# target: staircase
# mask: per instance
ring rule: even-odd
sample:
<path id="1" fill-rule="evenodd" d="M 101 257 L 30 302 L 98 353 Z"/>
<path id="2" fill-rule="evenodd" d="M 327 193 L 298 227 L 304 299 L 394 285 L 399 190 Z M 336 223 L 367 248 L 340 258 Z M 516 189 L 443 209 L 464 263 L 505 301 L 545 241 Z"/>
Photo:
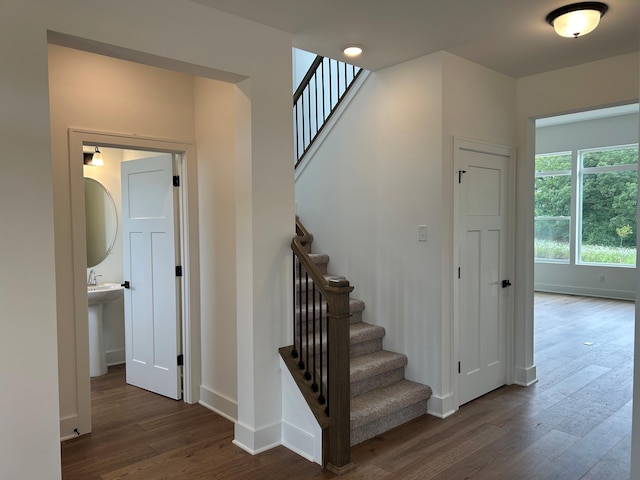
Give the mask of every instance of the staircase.
<path id="1" fill-rule="evenodd" d="M 351 315 L 349 328 L 350 348 L 350 388 L 351 392 L 350 431 L 350 444 L 353 446 L 422 415 L 427 412 L 427 402 L 431 395 L 431 388 L 405 379 L 404 371 L 408 361 L 406 355 L 388 351 L 383 349 L 384 328 L 362 322 L 362 316 L 365 306 L 363 301 L 351 298 L 349 308 Z M 327 271 L 329 255 L 309 253 L 309 257 L 325 276 L 329 277 Z M 299 324 L 298 328 L 304 329 L 304 325 Z"/>

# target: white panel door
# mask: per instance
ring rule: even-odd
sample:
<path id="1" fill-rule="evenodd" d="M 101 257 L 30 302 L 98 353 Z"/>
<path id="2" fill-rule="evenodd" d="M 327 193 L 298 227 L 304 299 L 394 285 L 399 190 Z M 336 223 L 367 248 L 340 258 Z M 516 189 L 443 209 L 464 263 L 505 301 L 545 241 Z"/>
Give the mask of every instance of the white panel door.
<path id="1" fill-rule="evenodd" d="M 456 156 L 459 169 L 458 198 L 458 242 L 460 267 L 459 274 L 459 379 L 459 406 L 506 384 L 506 331 L 508 290 L 502 281 L 508 279 L 507 257 L 508 253 L 508 181 L 509 155 L 477 149 L 472 146 L 462 147 L 458 144 Z"/>
<path id="2" fill-rule="evenodd" d="M 175 268 L 177 255 L 175 228 L 175 206 L 173 180 L 173 162 L 171 154 L 125 162 L 121 163 L 123 234 L 123 266 L 124 280 L 130 283 L 124 294 L 125 312 L 126 379 L 128 383 L 174 399 L 181 398 L 180 368 L 177 359 L 180 349 L 180 323 L 179 286 Z"/>

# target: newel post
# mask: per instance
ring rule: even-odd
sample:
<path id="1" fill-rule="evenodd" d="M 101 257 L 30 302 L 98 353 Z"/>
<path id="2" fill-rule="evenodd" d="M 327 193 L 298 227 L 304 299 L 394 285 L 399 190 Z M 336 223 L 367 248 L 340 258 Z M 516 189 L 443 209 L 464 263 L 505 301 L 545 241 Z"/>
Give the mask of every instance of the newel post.
<path id="1" fill-rule="evenodd" d="M 334 277 L 329 280 L 326 296 L 328 307 L 328 360 L 329 372 L 328 379 L 329 437 L 330 435 L 327 469 L 337 474 L 341 474 L 354 467 L 350 460 L 350 380 L 349 295 L 353 288 L 344 277 Z"/>

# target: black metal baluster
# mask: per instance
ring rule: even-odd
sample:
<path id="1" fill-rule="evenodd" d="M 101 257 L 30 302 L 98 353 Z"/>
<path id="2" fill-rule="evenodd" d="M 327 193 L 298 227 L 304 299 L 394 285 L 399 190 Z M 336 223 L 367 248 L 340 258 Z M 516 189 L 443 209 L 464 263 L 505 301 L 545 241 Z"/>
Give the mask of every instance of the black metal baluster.
<path id="1" fill-rule="evenodd" d="M 322 349 L 323 343 L 322 339 L 323 333 L 323 320 L 322 309 L 323 297 L 321 293 L 319 299 L 319 306 L 320 326 L 319 328 L 320 332 L 319 339 L 320 361 L 320 370 L 319 368 L 320 384 L 319 395 L 318 399 L 320 404 L 323 405 L 326 400 L 323 394 L 323 384 L 324 386 L 323 377 L 323 362 L 324 364 L 323 347 Z"/>
<path id="2" fill-rule="evenodd" d="M 309 279 L 308 274 L 305 269 L 305 278 L 306 282 L 305 295 L 306 302 L 305 307 L 305 319 L 306 349 L 306 365 L 307 367 L 304 376 L 306 380 L 311 380 L 311 375 L 309 371 L 309 357 L 310 353 L 309 332 Z"/>
<path id="3" fill-rule="evenodd" d="M 296 163 L 299 158 L 300 158 L 299 137 L 299 128 L 298 121 L 299 123 L 298 114 L 298 103 L 296 103 L 294 110 L 294 115 L 295 137 L 295 145 Z"/>
<path id="4" fill-rule="evenodd" d="M 330 382 L 329 380 L 331 372 L 330 371 L 330 361 L 329 357 L 330 347 L 330 342 L 329 327 L 327 324 L 327 335 L 326 339 L 327 349 L 326 347 L 327 354 L 327 358 L 326 369 L 327 373 L 326 378 L 327 378 L 326 389 L 326 404 L 325 413 L 330 416 L 330 405 L 329 398 L 330 400 L 329 389 Z M 328 321 L 329 309 L 329 305 L 327 303 L 326 313 L 327 319 L 327 323 Z"/>
<path id="5" fill-rule="evenodd" d="M 329 60 L 329 98 L 330 112 L 333 108 L 333 83 L 332 66 L 332 62 L 330 58 Z"/>
<path id="6" fill-rule="evenodd" d="M 325 97 L 325 79 L 324 60 L 321 65 L 322 79 L 322 112 L 323 124 L 326 120 Z"/>
<path id="7" fill-rule="evenodd" d="M 312 296 L 313 300 L 312 309 L 313 333 L 313 382 L 311 386 L 313 392 L 318 392 L 318 386 L 316 377 L 317 373 L 316 356 L 316 350 L 317 346 L 316 341 L 316 293 L 315 282 L 312 285 Z"/>
<path id="8" fill-rule="evenodd" d="M 316 122 L 315 127 L 315 135 L 313 136 L 317 135 L 320 127 L 320 123 L 318 115 L 319 114 L 318 101 L 318 96 L 319 92 L 318 85 L 318 75 L 317 70 L 315 76 L 314 74 L 315 90 L 315 118 Z"/>
<path id="9" fill-rule="evenodd" d="M 298 327 L 299 335 L 300 359 L 298 363 L 298 367 L 302 370 L 306 367 L 302 358 L 303 357 L 302 340 L 302 266 L 301 262 L 298 262 L 298 315 L 299 329 Z"/>
<path id="10" fill-rule="evenodd" d="M 308 142 L 305 142 L 305 151 L 306 151 L 311 142 L 312 136 L 311 114 L 311 103 L 310 92 L 311 90 L 310 85 L 310 83 L 307 89 L 308 106 L 307 110 L 308 130 Z"/>
<path id="11" fill-rule="evenodd" d="M 293 311 L 293 348 L 291 354 L 293 358 L 298 358 L 298 352 L 296 348 L 296 285 L 295 287 L 296 279 L 296 256 L 293 252 L 293 260 L 292 264 L 293 276 L 293 293 L 292 297 Z"/>

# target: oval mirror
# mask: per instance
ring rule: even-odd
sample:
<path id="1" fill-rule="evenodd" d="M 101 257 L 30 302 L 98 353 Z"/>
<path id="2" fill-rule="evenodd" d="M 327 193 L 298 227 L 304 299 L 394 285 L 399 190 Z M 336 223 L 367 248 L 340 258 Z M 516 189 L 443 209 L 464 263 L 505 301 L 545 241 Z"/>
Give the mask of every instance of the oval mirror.
<path id="1" fill-rule="evenodd" d="M 102 262 L 113 248 L 116 238 L 118 221 L 116 207 L 112 197 L 102 184 L 96 180 L 91 178 L 84 178 L 85 198 L 86 237 L 87 257 L 87 268 L 91 268 Z"/>

